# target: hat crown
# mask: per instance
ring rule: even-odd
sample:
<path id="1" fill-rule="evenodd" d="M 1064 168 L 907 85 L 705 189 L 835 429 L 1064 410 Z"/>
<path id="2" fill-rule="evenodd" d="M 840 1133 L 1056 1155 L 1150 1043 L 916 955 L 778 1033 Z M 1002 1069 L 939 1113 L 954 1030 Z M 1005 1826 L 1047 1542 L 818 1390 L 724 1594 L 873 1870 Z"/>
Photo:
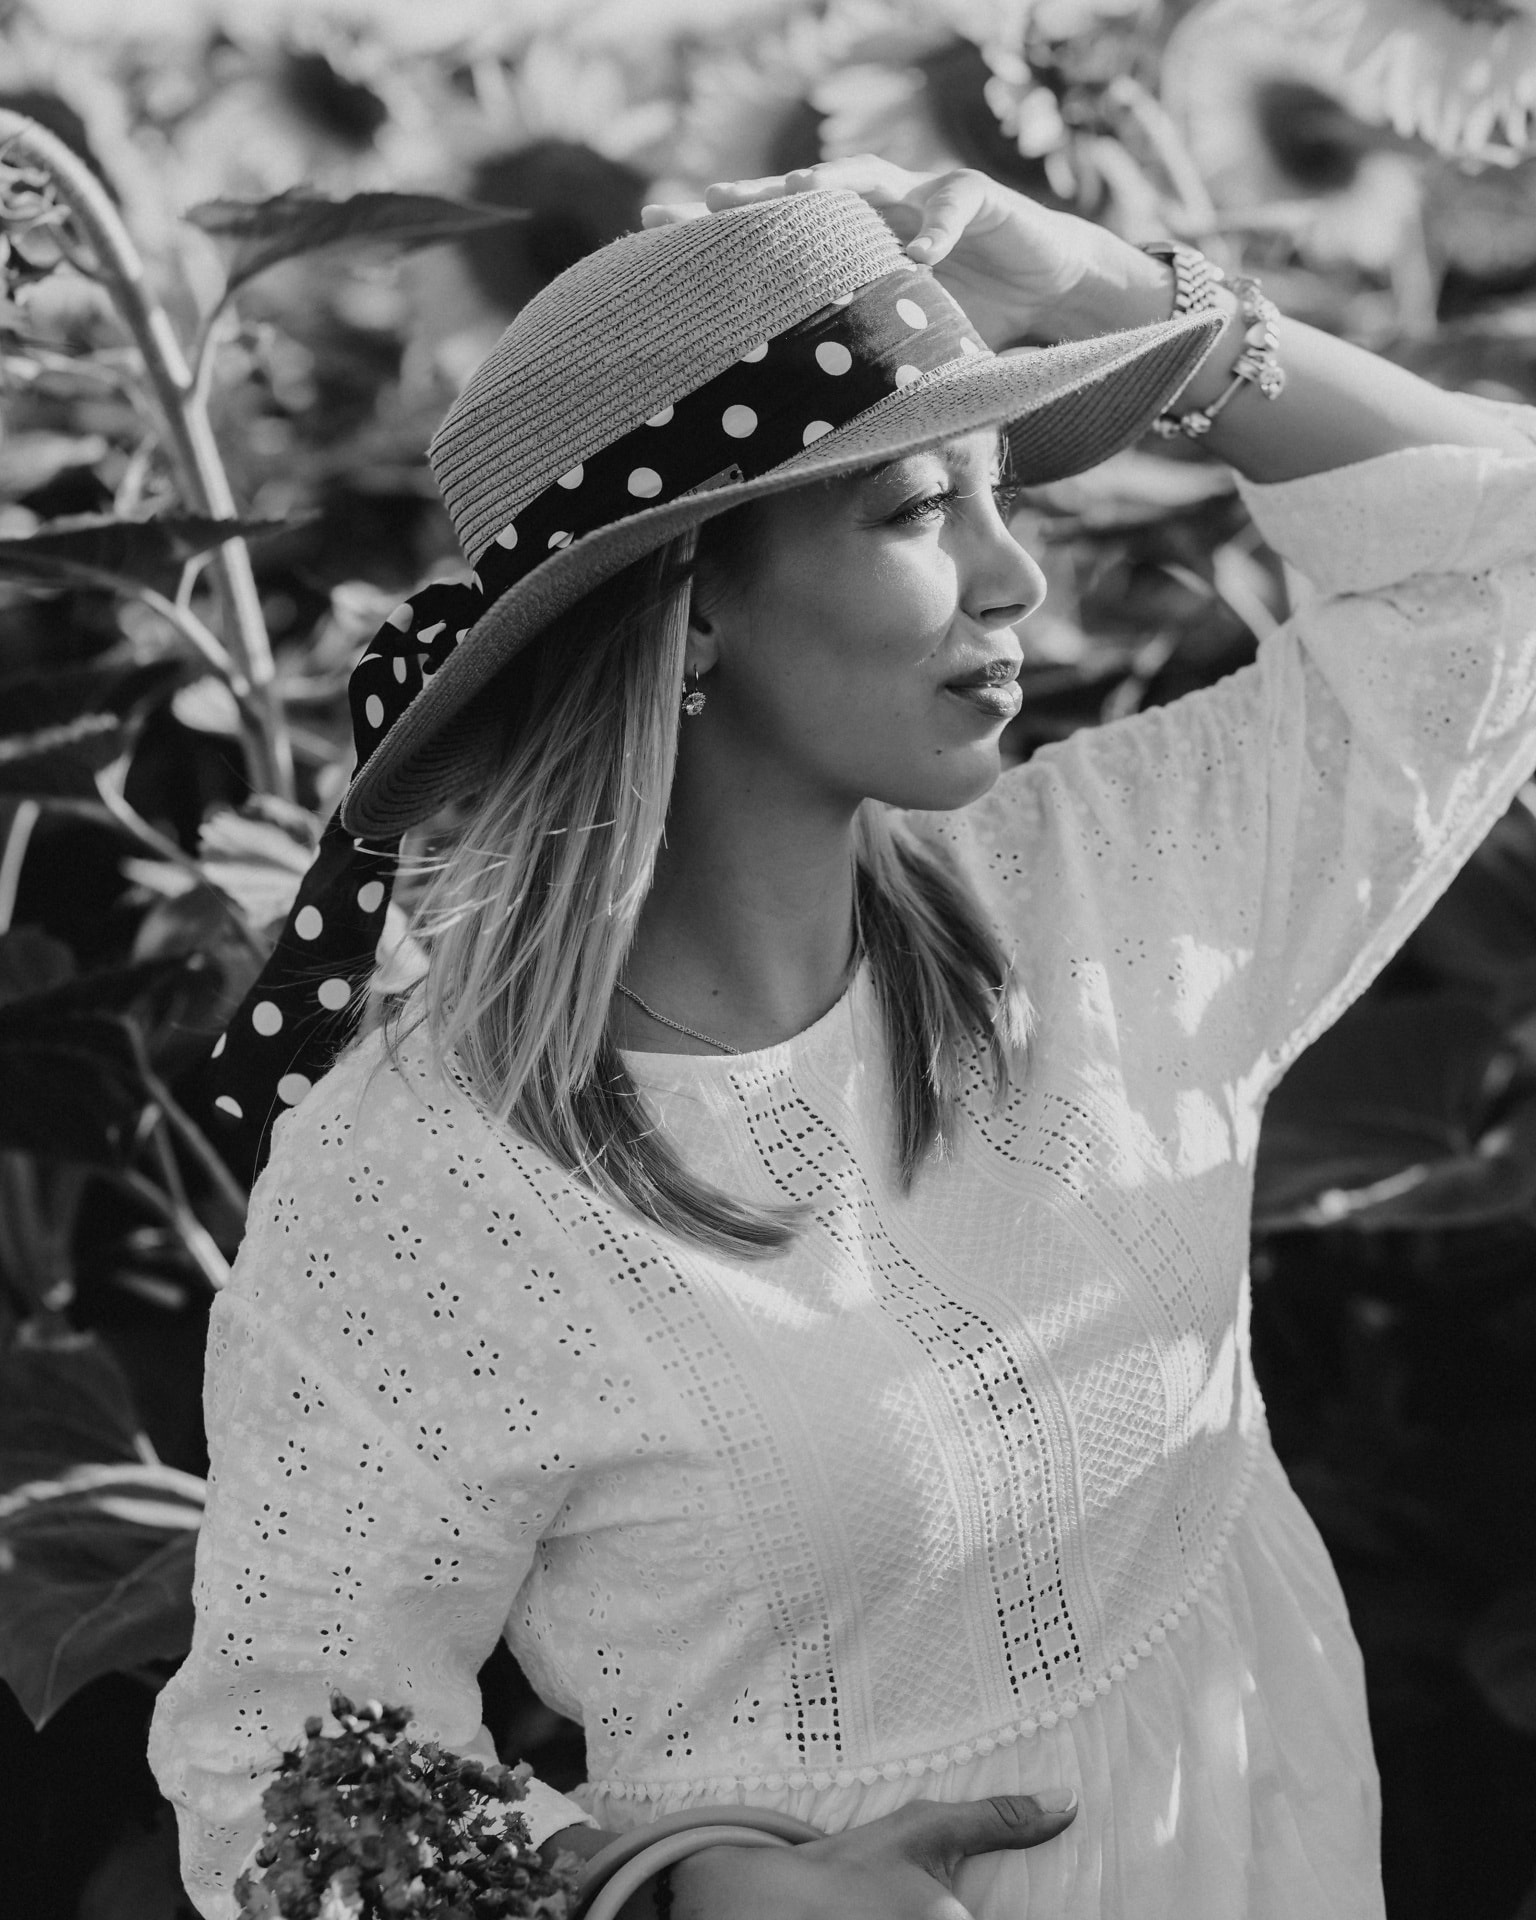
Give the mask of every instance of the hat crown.
<path id="1" fill-rule="evenodd" d="M 453 404 L 432 443 L 429 460 L 464 552 L 474 559 L 527 502 L 574 466 L 724 370 L 753 347 L 908 262 L 882 219 L 852 192 L 806 193 L 625 236 L 572 265 L 519 312 Z"/>

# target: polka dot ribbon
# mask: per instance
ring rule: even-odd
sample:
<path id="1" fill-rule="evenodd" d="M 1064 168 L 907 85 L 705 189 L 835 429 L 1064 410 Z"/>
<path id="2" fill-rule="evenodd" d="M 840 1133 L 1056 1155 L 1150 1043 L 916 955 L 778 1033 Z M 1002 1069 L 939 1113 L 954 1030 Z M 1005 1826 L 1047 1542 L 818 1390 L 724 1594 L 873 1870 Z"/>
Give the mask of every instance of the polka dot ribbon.
<path id="1" fill-rule="evenodd" d="M 352 672 L 348 698 L 359 766 L 492 603 L 556 551 L 600 527 L 710 484 L 759 477 L 925 374 L 986 350 L 960 309 L 923 268 L 898 268 L 848 298 L 754 346 L 714 378 L 576 464 L 527 502 L 476 558 L 472 584 L 430 584 L 392 612 Z M 332 820 L 265 967 L 202 1068 L 191 1074 L 184 1095 L 236 1176 L 251 1182 L 265 1162 L 275 1118 L 302 1099 L 348 1040 L 372 973 L 396 871 L 398 842 L 363 843 L 344 830 Z"/>

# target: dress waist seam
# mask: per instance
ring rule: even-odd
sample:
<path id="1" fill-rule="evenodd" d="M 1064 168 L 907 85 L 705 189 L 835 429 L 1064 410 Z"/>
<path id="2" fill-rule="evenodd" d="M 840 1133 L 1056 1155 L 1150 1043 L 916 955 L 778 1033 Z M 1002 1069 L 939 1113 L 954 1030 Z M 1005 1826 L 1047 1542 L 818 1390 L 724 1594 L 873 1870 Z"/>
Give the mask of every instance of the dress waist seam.
<path id="1" fill-rule="evenodd" d="M 1181 1626 L 1222 1568 L 1233 1533 L 1246 1508 L 1263 1441 L 1262 1423 L 1246 1437 L 1244 1462 L 1206 1561 L 1173 1604 L 1094 1678 L 1082 1681 L 1051 1706 L 946 1747 L 860 1766 L 786 1768 L 692 1777 L 630 1778 L 614 1774 L 592 1779 L 582 1789 L 584 1795 L 638 1801 L 703 1796 L 737 1797 L 741 1794 L 864 1785 L 939 1772 L 1054 1729 L 1107 1696 Z"/>

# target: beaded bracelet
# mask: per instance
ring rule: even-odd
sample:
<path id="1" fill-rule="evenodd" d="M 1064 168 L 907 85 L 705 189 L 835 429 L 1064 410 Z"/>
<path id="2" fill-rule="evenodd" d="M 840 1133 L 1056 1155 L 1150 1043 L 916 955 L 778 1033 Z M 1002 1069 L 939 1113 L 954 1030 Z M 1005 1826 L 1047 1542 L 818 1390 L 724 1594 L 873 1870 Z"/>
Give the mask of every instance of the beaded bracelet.
<path id="1" fill-rule="evenodd" d="M 1208 434 L 1227 405 L 1244 385 L 1254 385 L 1265 400 L 1277 399 L 1285 388 L 1286 376 L 1278 357 L 1276 323 L 1280 317 L 1275 305 L 1264 296 L 1260 282 L 1246 275 L 1231 282 L 1239 304 L 1239 315 L 1245 326 L 1244 345 L 1232 368 L 1229 383 L 1210 405 L 1178 414 L 1166 411 L 1153 422 L 1153 431 L 1165 439 L 1182 435 L 1198 440 Z"/>

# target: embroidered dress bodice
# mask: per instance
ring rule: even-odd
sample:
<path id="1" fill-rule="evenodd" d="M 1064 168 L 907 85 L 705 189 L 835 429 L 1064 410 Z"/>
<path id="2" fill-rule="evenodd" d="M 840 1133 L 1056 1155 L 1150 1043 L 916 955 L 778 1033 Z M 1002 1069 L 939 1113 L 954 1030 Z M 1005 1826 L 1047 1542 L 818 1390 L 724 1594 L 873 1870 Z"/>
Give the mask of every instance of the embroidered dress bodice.
<path id="1" fill-rule="evenodd" d="M 1051 747 L 965 812 L 914 822 L 962 863 L 1016 950 L 1037 1023 L 1020 1086 L 998 1111 L 978 1081 L 951 1154 L 899 1188 L 883 1037 L 864 976 L 822 1021 L 779 1048 L 732 1058 L 630 1056 L 656 1117 L 695 1168 L 742 1196 L 801 1204 L 806 1227 L 783 1257 L 729 1261 L 680 1244 L 588 1193 L 526 1143 L 496 1131 L 419 1040 L 357 1046 L 281 1124 L 233 1280 L 214 1307 L 207 1394 L 213 1469 L 193 1653 L 158 1706 L 152 1756 L 182 1815 L 187 1885 L 214 1916 L 259 1829 L 259 1775 L 332 1687 L 414 1705 L 420 1727 L 456 1747 L 485 1746 L 474 1674 L 501 1630 L 544 1699 L 584 1724 L 590 1780 L 578 1799 L 610 1827 L 721 1798 L 781 1806 L 834 1829 L 921 1795 L 950 1799 L 1067 1781 L 1083 1801 L 1075 1827 L 1044 1849 L 972 1862 L 958 1891 L 979 1919 L 1378 1915 L 1374 1775 L 1354 1647 L 1327 1557 L 1274 1461 L 1248 1359 L 1245 1242 L 1262 1103 L 1286 1065 L 1368 982 L 1420 918 L 1536 762 L 1536 459 L 1437 447 L 1247 494 L 1263 532 L 1316 586 L 1252 666 L 1200 694 Z M 542 1832 L 578 1816 L 551 1795 Z"/>

